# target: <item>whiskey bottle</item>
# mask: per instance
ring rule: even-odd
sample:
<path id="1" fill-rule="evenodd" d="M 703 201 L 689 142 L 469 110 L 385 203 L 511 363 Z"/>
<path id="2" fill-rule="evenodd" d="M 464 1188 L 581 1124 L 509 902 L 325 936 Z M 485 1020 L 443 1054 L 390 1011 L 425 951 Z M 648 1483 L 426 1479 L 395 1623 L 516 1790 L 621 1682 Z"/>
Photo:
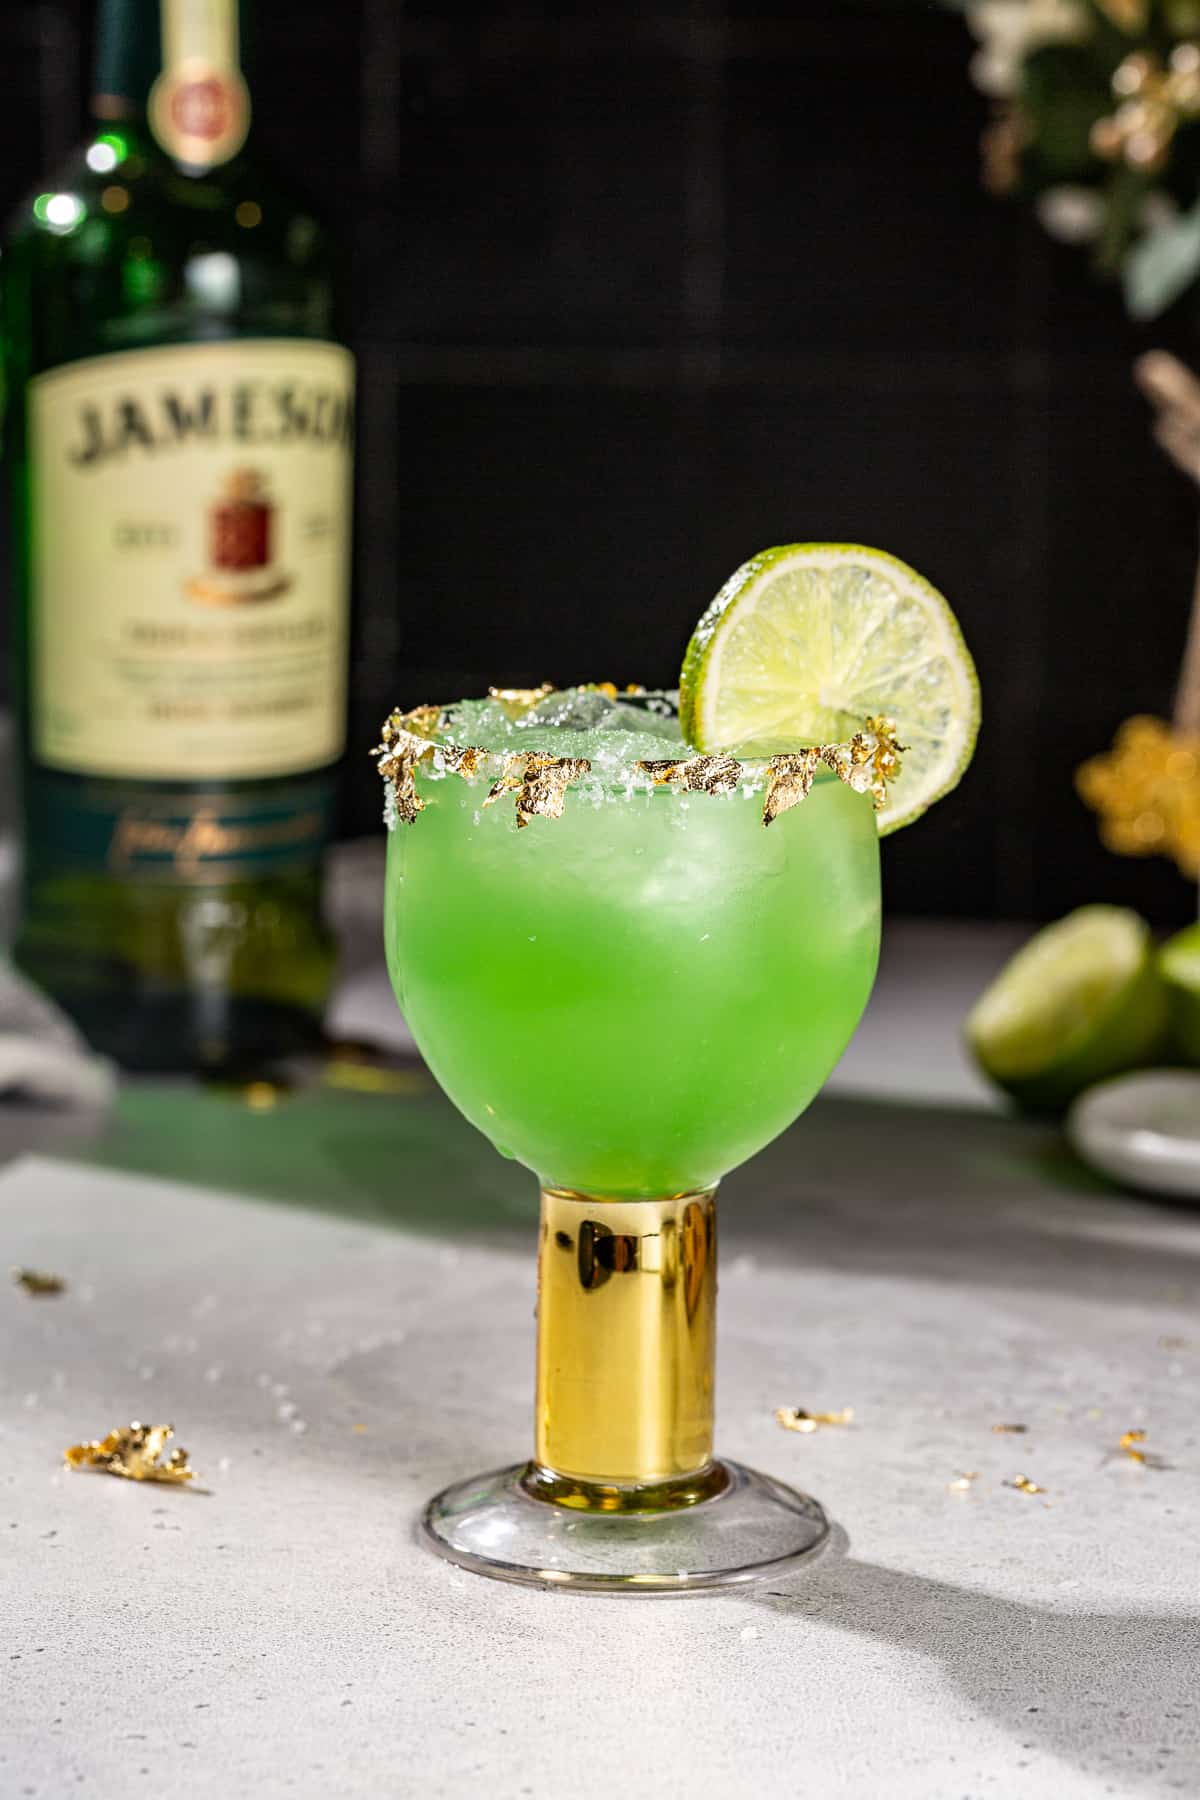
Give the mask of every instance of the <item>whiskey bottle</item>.
<path id="1" fill-rule="evenodd" d="M 94 126 L 83 145 L 19 210 L 0 260 L 8 458 L 12 499 L 14 662 L 25 858 L 16 962 L 68 1010 L 94 1045 L 132 1068 L 230 1069 L 263 1063 L 316 1042 L 334 956 L 321 905 L 321 865 L 333 818 L 336 766 L 344 748 L 354 364 L 339 335 L 335 305 L 336 254 L 318 216 L 259 160 L 240 55 L 238 0 L 100 0 Z"/>

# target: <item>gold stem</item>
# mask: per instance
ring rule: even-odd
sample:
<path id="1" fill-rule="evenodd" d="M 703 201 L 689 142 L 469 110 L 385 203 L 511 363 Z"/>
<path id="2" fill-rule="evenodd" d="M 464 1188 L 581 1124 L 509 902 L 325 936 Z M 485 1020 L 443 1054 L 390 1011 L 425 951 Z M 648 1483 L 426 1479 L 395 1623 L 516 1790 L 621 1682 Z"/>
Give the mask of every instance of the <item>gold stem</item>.
<path id="1" fill-rule="evenodd" d="M 628 1490 L 659 1486 L 658 1506 L 687 1504 L 719 1489 L 725 1479 L 712 1462 L 716 1270 L 715 1199 L 712 1190 L 641 1201 L 611 1200 L 565 1190 L 542 1191 L 539 1281 L 535 1464 L 529 1476 L 532 1490 L 570 1505 L 614 1511 L 634 1502 Z"/>
<path id="2" fill-rule="evenodd" d="M 1173 723 L 1179 733 L 1191 736 L 1200 736 L 1200 562 L 1196 574 L 1189 625 L 1174 706 Z"/>

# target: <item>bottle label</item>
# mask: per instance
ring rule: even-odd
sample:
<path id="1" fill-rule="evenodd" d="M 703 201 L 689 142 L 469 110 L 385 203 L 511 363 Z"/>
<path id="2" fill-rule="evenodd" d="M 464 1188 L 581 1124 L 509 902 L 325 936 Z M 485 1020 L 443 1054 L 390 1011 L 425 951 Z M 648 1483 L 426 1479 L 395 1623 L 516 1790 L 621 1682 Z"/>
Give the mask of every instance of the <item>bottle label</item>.
<path id="1" fill-rule="evenodd" d="M 30 831 L 42 855 L 60 869 L 104 869 L 116 878 L 133 877 L 174 885 L 222 885 L 234 881 L 251 881 L 313 866 L 332 834 L 335 791 L 330 776 L 313 776 L 279 790 L 135 789 L 102 781 L 82 783 L 52 776 L 31 790 L 27 801 Z"/>
<path id="2" fill-rule="evenodd" d="M 245 140 L 250 124 L 250 98 L 239 68 L 237 0 L 161 0 L 162 71 L 153 86 L 147 103 L 150 128 L 165 152 L 187 168 L 203 170 L 231 160 Z"/>
<path id="3" fill-rule="evenodd" d="M 353 358 L 341 346 L 302 339 L 244 340 L 124 352 L 65 365 L 31 380 L 28 400 L 32 486 L 32 728 L 35 759 L 51 768 L 82 774 L 167 781 L 274 777 L 315 769 L 336 760 L 344 746 L 353 417 Z"/>

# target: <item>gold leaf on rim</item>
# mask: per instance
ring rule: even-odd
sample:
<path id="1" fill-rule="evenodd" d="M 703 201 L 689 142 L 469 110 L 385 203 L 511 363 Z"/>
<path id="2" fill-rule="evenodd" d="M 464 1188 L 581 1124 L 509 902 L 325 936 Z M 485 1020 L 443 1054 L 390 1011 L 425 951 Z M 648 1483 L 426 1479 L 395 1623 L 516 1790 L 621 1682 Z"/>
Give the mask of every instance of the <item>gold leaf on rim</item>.
<path id="1" fill-rule="evenodd" d="M 634 766 L 651 777 L 655 785 L 675 785 L 683 789 L 715 795 L 733 792 L 737 787 L 743 766 L 732 757 L 721 755 L 703 755 L 686 759 L 640 760 Z"/>
<path id="2" fill-rule="evenodd" d="M 493 785 L 483 804 L 489 806 L 508 792 L 516 792 L 517 829 L 523 829 L 536 816 L 558 819 L 562 815 L 566 790 L 570 782 L 588 773 L 591 767 L 590 759 L 560 758 L 538 753 L 513 753 L 506 757 L 503 773 Z"/>

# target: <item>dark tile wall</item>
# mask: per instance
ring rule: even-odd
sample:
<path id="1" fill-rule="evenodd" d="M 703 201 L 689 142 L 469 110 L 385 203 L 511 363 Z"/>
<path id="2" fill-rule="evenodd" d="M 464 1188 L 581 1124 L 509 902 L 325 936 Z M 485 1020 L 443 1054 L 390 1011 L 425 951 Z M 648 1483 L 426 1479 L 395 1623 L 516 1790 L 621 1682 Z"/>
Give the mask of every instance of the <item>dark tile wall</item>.
<path id="1" fill-rule="evenodd" d="M 1164 922 L 1191 916 L 1195 896 L 1167 865 L 1109 858 L 1073 794 L 1070 770 L 1131 710 L 1167 708 L 1187 609 L 1195 541 L 1195 498 L 1153 451 L 1128 366 L 1139 344 L 1116 302 L 1019 212 L 981 194 L 975 165 L 985 108 L 965 77 L 970 44 L 960 20 L 938 9 L 828 0 L 768 13 L 718 0 L 682 0 L 669 11 L 526 5 L 400 7 L 396 0 L 301 1 L 284 9 L 261 6 L 256 111 L 268 143 L 345 222 L 362 375 L 359 606 L 346 829 L 372 828 L 377 798 L 361 757 L 387 704 L 549 677 L 672 680 L 691 621 L 727 573 L 750 551 L 786 537 L 860 538 L 896 550 L 942 585 L 959 610 L 985 685 L 986 726 L 976 763 L 956 798 L 886 847 L 889 900 L 899 910 L 1048 917 L 1090 897 L 1130 901 Z M 9 0 L 0 20 L 0 199 L 13 199 L 79 130 L 91 8 L 77 0 Z"/>

